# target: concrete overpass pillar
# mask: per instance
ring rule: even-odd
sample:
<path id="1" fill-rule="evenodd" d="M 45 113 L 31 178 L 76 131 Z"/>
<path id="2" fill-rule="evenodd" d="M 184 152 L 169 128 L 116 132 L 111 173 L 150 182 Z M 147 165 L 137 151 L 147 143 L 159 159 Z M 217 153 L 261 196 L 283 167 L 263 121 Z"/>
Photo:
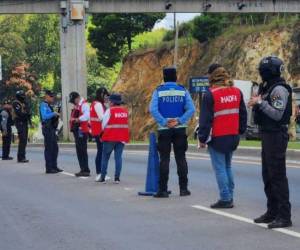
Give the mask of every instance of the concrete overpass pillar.
<path id="1" fill-rule="evenodd" d="M 86 22 L 84 0 L 70 0 L 66 1 L 62 1 L 61 6 L 62 10 L 61 19 L 60 37 L 61 51 L 61 72 L 62 94 L 62 117 L 64 124 L 63 130 L 64 140 L 71 140 L 72 138 L 69 128 L 69 122 L 71 106 L 68 102 L 68 96 L 71 91 L 76 91 L 86 98 L 87 96 L 87 85 L 86 52 L 86 39 L 85 32 Z M 81 3 L 83 7 L 81 10 Z M 79 8 L 77 9 L 71 9 L 73 8 Z"/>

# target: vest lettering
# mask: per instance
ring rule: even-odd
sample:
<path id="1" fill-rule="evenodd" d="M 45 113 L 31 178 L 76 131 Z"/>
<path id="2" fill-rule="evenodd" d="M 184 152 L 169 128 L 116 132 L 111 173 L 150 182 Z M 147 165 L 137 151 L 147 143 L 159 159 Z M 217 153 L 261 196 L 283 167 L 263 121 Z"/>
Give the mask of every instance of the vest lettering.
<path id="1" fill-rule="evenodd" d="M 231 96 L 227 96 L 221 97 L 221 103 L 228 103 L 237 102 L 238 100 L 237 96 L 235 95 L 229 95 Z"/>
<path id="2" fill-rule="evenodd" d="M 128 114 L 126 113 L 115 113 L 115 118 L 127 118 L 128 116 Z"/>

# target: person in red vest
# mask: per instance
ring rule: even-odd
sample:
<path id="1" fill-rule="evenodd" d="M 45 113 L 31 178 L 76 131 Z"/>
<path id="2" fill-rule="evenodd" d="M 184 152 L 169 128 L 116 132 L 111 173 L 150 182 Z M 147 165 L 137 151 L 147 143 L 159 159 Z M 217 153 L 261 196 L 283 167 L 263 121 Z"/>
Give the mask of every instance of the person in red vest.
<path id="1" fill-rule="evenodd" d="M 121 95 L 117 94 L 112 94 L 109 98 L 109 102 L 110 108 L 106 110 L 103 119 L 102 125 L 103 129 L 103 133 L 101 137 L 103 144 L 102 166 L 101 169 L 101 177 L 100 182 L 105 183 L 105 176 L 106 178 L 108 164 L 112 151 L 114 151 L 115 161 L 115 183 L 119 184 L 120 180 L 120 176 L 122 169 L 122 156 L 125 144 L 129 142 L 129 130 L 128 115 L 128 111 L 125 107 L 121 106 L 123 104 Z"/>
<path id="2" fill-rule="evenodd" d="M 234 180 L 231 165 L 232 155 L 239 145 L 240 135 L 246 131 L 247 123 L 247 112 L 242 93 L 238 88 L 234 87 L 229 75 L 225 69 L 220 65 L 214 64 L 210 66 L 208 73 L 210 82 L 210 87 L 209 91 L 205 93 L 201 107 L 198 135 L 201 147 L 204 148 L 208 145 L 208 150 L 210 154 L 213 167 L 215 172 L 220 194 L 220 198 L 216 203 L 211 205 L 211 208 L 231 208 L 235 205 L 233 204 Z"/>
<path id="3" fill-rule="evenodd" d="M 97 146 L 97 153 L 95 161 L 96 169 L 96 173 L 97 175 L 95 180 L 99 183 L 101 176 L 101 166 L 102 158 L 103 144 L 100 138 L 101 132 L 102 134 L 102 120 L 106 109 L 105 105 L 109 94 L 106 88 L 102 87 L 96 91 L 96 97 L 92 104 L 91 103 L 90 114 L 90 132 L 91 134 L 95 139 Z"/>
<path id="4" fill-rule="evenodd" d="M 75 140 L 77 157 L 79 162 L 80 167 L 80 171 L 74 175 L 77 177 L 85 176 L 84 177 L 90 176 L 90 171 L 88 163 L 88 158 L 87 145 L 89 134 L 89 129 L 90 109 L 89 105 L 85 99 L 80 96 L 78 92 L 71 92 L 69 96 L 69 102 L 75 105 L 71 113 L 70 122 L 70 129 L 74 136 Z"/>

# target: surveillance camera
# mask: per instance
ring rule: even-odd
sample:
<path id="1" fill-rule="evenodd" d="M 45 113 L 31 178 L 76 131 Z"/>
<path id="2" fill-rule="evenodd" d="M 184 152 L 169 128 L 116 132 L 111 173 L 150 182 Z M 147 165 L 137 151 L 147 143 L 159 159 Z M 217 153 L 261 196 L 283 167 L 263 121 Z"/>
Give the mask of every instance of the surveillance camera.
<path id="1" fill-rule="evenodd" d="M 165 5 L 165 9 L 168 10 L 170 10 L 172 7 L 172 3 L 171 2 L 167 2 Z"/>
<path id="2" fill-rule="evenodd" d="M 204 7 L 205 12 L 206 11 L 212 7 L 212 4 L 206 4 Z"/>

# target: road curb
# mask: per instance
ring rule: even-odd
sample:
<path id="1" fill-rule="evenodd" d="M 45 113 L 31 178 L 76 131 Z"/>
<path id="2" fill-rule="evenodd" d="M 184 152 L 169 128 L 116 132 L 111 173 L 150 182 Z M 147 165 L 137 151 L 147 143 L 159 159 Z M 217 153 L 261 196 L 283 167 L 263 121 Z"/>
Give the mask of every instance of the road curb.
<path id="1" fill-rule="evenodd" d="M 260 157 L 261 155 L 261 148 L 251 147 L 239 147 L 235 153 L 235 155 L 249 157 Z M 149 146 L 148 144 L 130 144 L 126 145 L 125 149 L 130 150 L 143 151 L 147 151 Z M 287 152 L 287 159 L 292 160 L 300 160 L 300 150 L 293 150 L 289 149 Z M 188 153 L 193 153 L 206 152 L 206 149 L 198 149 L 197 145 L 189 145 Z M 75 145 L 72 143 L 61 143 L 59 144 L 60 148 L 70 148 L 75 149 Z M 36 148 L 43 147 L 44 147 L 44 144 L 40 143 L 37 143 L 33 144 L 29 144 L 28 147 Z M 92 143 L 89 143 L 88 147 L 92 149 L 96 149 L 96 144 Z"/>

